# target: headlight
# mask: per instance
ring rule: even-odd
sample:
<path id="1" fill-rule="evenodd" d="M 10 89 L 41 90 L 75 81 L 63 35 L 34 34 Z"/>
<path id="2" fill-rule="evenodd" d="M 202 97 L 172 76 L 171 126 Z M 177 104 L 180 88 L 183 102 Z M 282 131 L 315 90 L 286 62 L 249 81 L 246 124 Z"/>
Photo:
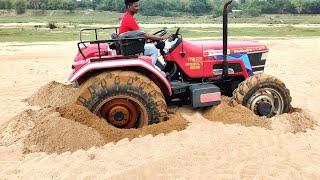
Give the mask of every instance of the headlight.
<path id="1" fill-rule="evenodd" d="M 262 55 L 261 60 L 266 60 L 267 58 L 268 53 L 266 52 L 264 53 L 262 53 Z"/>

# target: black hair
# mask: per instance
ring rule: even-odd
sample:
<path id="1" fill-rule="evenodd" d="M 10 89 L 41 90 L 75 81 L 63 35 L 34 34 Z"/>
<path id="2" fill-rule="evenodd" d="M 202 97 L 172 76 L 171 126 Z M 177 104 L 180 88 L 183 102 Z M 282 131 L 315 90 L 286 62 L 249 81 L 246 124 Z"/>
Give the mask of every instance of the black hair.
<path id="1" fill-rule="evenodd" d="M 125 5 L 127 9 L 128 7 L 128 6 L 135 2 L 138 2 L 140 0 L 125 0 Z"/>

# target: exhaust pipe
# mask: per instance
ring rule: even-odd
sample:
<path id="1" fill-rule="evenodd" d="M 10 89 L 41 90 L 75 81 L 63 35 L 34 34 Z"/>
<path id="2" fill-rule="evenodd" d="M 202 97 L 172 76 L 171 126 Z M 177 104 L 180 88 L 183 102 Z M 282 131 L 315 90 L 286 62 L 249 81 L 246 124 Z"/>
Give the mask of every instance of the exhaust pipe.
<path id="1" fill-rule="evenodd" d="M 224 63 L 223 61 L 224 66 L 223 71 L 223 76 L 226 78 L 228 76 L 228 72 L 229 66 L 227 61 L 228 49 L 228 9 L 229 5 L 233 2 L 233 0 L 229 0 L 224 6 L 223 13 L 223 57 Z"/>

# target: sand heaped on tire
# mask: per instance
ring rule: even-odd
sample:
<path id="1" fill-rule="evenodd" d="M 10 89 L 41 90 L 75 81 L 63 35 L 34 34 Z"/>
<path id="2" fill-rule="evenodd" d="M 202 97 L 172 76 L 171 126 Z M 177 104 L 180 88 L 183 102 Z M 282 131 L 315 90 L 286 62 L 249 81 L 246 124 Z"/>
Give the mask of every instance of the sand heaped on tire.
<path id="1" fill-rule="evenodd" d="M 34 119 L 35 123 L 35 127 L 30 132 L 24 139 L 24 153 L 37 152 L 60 153 L 68 151 L 75 151 L 81 149 L 85 150 L 95 146 L 101 146 L 108 143 L 118 141 L 125 138 L 132 139 L 140 136 L 144 136 L 150 134 L 155 135 L 163 133 L 169 133 L 175 130 L 179 131 L 184 129 L 187 127 L 187 123 L 179 114 L 171 115 L 168 121 L 154 125 L 149 126 L 139 129 L 132 129 L 126 130 L 122 129 L 118 129 L 104 122 L 104 120 L 97 117 L 84 107 L 73 104 L 68 104 L 54 109 L 52 108 L 47 112 L 47 116 L 42 119 Z"/>
<path id="2" fill-rule="evenodd" d="M 179 113 L 171 114 L 169 120 L 165 122 L 149 126 L 139 129 L 131 129 L 127 130 L 123 129 L 119 129 L 107 124 L 104 120 L 99 118 L 82 106 L 71 104 L 67 104 L 63 106 L 55 108 L 46 108 L 35 111 L 33 110 L 27 110 L 14 117 L 7 125 L 0 129 L 0 145 L 9 146 L 19 141 L 24 142 L 24 153 L 38 152 L 57 153 L 62 153 L 68 151 L 75 151 L 81 149 L 86 150 L 94 146 L 99 147 L 111 142 L 116 142 L 126 138 L 130 139 L 151 134 L 156 135 L 163 133 L 166 134 L 176 130 L 177 131 L 184 130 L 187 126 L 187 122 Z"/>
<path id="3" fill-rule="evenodd" d="M 269 119 L 264 117 L 260 117 L 256 115 L 250 110 L 243 106 L 238 104 L 239 105 L 231 106 L 230 103 L 230 98 L 223 97 L 222 102 L 218 107 L 214 107 L 204 110 L 202 114 L 207 119 L 213 121 L 221 122 L 225 124 L 240 124 L 247 127 L 254 126 L 261 127 L 272 130 L 276 130 L 280 131 L 284 133 L 291 132 L 291 133 L 306 132 L 307 129 L 313 129 L 316 123 L 307 113 L 302 110 L 296 109 L 293 113 L 284 114 Z"/>
<path id="4" fill-rule="evenodd" d="M 222 100 L 221 104 L 217 107 L 210 108 L 206 110 L 204 110 L 203 115 L 203 116 L 209 120 L 214 121 L 218 121 L 222 122 L 226 124 L 239 124 L 243 125 L 247 127 L 251 126 L 255 126 L 267 128 L 271 129 L 271 122 L 264 118 L 261 118 L 257 116 L 251 111 L 243 106 L 239 105 L 234 106 L 233 108 L 229 103 L 230 99 L 225 97 Z"/>
<path id="5" fill-rule="evenodd" d="M 24 153 L 37 152 L 44 152 L 53 153 L 55 152 L 60 153 L 68 151 L 74 151 L 80 149 L 88 149 L 93 146 L 100 146 L 104 144 L 103 140 L 99 133 L 94 129 L 81 124 L 77 122 L 66 119 L 61 117 L 59 113 L 55 111 L 56 110 L 52 108 L 47 110 L 47 114 L 45 117 L 34 119 L 35 126 L 25 138 L 24 141 Z M 42 113 L 39 110 L 38 113 Z"/>
<path id="6" fill-rule="evenodd" d="M 28 103 L 28 104 L 33 106 L 48 107 L 56 107 L 61 106 L 72 101 L 76 94 L 77 90 L 75 87 L 74 89 L 72 85 L 66 85 L 53 81 L 43 86 L 35 93 L 30 97 L 26 99 L 24 99 L 24 102 Z"/>
<path id="7" fill-rule="evenodd" d="M 81 149 L 85 150 L 95 146 L 101 146 L 111 142 L 116 142 L 124 138 L 132 139 L 141 136 L 150 135 L 157 135 L 162 133 L 166 134 L 171 132 L 184 130 L 187 126 L 187 122 L 179 113 L 171 114 L 169 120 L 165 122 L 149 126 L 139 129 L 119 129 L 107 124 L 104 120 L 97 117 L 84 107 L 70 103 L 76 94 L 76 90 L 71 86 L 55 82 L 51 82 L 46 85 L 41 87 L 35 94 L 25 100 L 31 105 L 39 106 L 44 108 L 37 110 L 27 110 L 14 117 L 7 125 L 0 129 L 0 145 L 8 146 L 20 141 L 24 142 L 24 153 L 38 152 L 59 153 L 70 151 L 75 151 Z"/>
<path id="8" fill-rule="evenodd" d="M 179 113 L 171 114 L 169 116 L 169 120 L 164 122 L 152 125 L 146 126 L 142 128 L 138 129 L 119 129 L 112 126 L 106 123 L 105 120 L 99 118 L 93 114 L 88 110 L 82 106 L 77 105 L 73 104 L 67 104 L 67 105 L 57 108 L 57 112 L 59 112 L 62 117 L 72 120 L 93 128 L 97 130 L 101 134 L 104 139 L 106 143 L 120 140 L 125 138 L 132 139 L 136 137 L 150 134 L 153 135 L 157 135 L 162 133 L 166 134 L 171 132 L 174 130 L 181 131 L 187 127 L 187 123 L 184 119 Z"/>

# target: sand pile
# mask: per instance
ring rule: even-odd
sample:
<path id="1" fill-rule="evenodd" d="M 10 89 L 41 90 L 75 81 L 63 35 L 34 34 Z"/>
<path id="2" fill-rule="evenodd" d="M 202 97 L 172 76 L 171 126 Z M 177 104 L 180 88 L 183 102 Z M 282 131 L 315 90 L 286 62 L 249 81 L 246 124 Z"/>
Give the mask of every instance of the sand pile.
<path id="1" fill-rule="evenodd" d="M 38 113 L 32 110 L 26 110 L 13 118 L 13 119 L 4 125 L 0 129 L 0 146 L 9 146 L 22 139 L 29 134 L 31 130 L 34 126 L 34 122 L 33 119 L 37 118 L 41 118 L 43 114 L 46 114 L 46 112 Z"/>
<path id="2" fill-rule="evenodd" d="M 214 107 L 204 110 L 203 115 L 203 116 L 209 120 L 222 122 L 226 124 L 240 124 L 247 127 L 253 126 L 262 127 L 270 129 L 271 127 L 271 122 L 265 119 L 266 118 L 261 118 L 257 116 L 251 111 L 243 106 L 239 105 L 233 106 L 229 105 L 230 99 L 231 98 L 223 97 L 222 102 L 218 107 Z"/>
<path id="3" fill-rule="evenodd" d="M 294 133 L 305 132 L 309 129 L 314 129 L 314 128 L 317 124 L 317 122 L 311 118 L 309 114 L 300 109 L 296 109 L 295 111 L 289 114 L 284 114 L 270 119 L 272 122 L 272 129 L 275 130 L 280 131 L 284 133 L 288 133 L 289 132 Z"/>
<path id="4" fill-rule="evenodd" d="M 55 111 L 56 110 L 52 108 L 47 111 L 47 115 L 41 118 L 37 118 L 33 119 L 34 123 L 34 127 L 27 136 L 23 139 L 24 145 L 23 153 L 27 153 L 36 152 L 60 153 L 68 151 L 74 151 L 80 149 L 88 149 L 93 146 L 100 146 L 104 144 L 102 138 L 98 132 L 94 129 L 86 126 L 74 121 L 61 117 L 59 113 Z M 42 113 L 40 110 L 38 113 Z"/>
<path id="5" fill-rule="evenodd" d="M 73 86 L 71 85 L 66 85 L 53 81 L 43 86 L 34 94 L 30 97 L 26 99 L 24 99 L 24 102 L 28 103 L 28 104 L 33 106 L 48 107 L 56 107 L 61 106 L 67 103 L 70 103 L 74 98 L 76 94 L 77 89 L 73 88 Z"/>
<path id="6" fill-rule="evenodd" d="M 72 88 L 70 85 L 66 85 L 55 82 L 51 82 L 40 88 L 36 93 L 26 100 L 29 104 L 44 107 L 38 111 L 30 110 L 26 110 L 15 117 L 4 127 L 0 128 L 0 145 L 8 146 L 21 141 L 24 143 L 24 153 L 37 152 L 60 153 L 68 151 L 75 151 L 81 149 L 88 149 L 94 146 L 101 146 L 111 142 L 116 142 L 124 138 L 132 139 L 141 136 L 150 135 L 157 135 L 162 133 L 166 134 L 175 130 L 180 131 L 187 127 L 187 121 L 178 113 L 171 114 L 168 121 L 140 129 L 133 129 L 127 130 L 119 129 L 107 124 L 104 120 L 99 118 L 93 114 L 87 109 L 81 106 L 70 103 L 76 93 L 76 89 Z"/>
<path id="7" fill-rule="evenodd" d="M 68 151 L 75 151 L 81 149 L 86 150 L 94 146 L 99 147 L 111 142 L 117 142 L 124 138 L 132 139 L 140 136 L 144 136 L 149 134 L 156 135 L 163 133 L 166 134 L 176 130 L 181 131 L 187 127 L 187 122 L 179 113 L 171 114 L 168 121 L 140 129 L 132 129 L 128 130 L 118 129 L 110 125 L 109 125 L 85 108 L 81 106 L 73 104 L 67 104 L 57 108 L 45 108 L 37 111 L 29 110 L 23 112 L 11 120 L 7 127 L 0 132 L 0 145 L 9 146 L 21 140 L 24 144 L 24 153 L 39 152 L 56 153 L 60 153 Z"/>
<path id="8" fill-rule="evenodd" d="M 239 105 L 231 106 L 229 102 L 230 102 L 230 98 L 224 97 L 220 106 L 207 109 L 202 112 L 203 116 L 207 119 L 213 121 L 223 122 L 225 124 L 240 124 L 247 127 L 254 126 L 261 127 L 272 130 L 277 130 L 285 133 L 292 132 L 290 133 L 306 132 L 307 129 L 313 129 L 317 123 L 305 112 L 303 110 L 295 109 L 295 111 L 291 113 L 282 115 L 268 119 L 269 118 L 260 117 L 256 115 L 251 111 L 243 106 Z"/>
<path id="9" fill-rule="evenodd" d="M 187 127 L 187 123 L 180 114 L 171 115 L 168 121 L 140 129 L 131 129 L 129 130 L 119 129 L 105 123 L 104 120 L 99 118 L 82 106 L 72 104 L 68 104 L 61 107 L 56 108 L 57 115 L 53 114 L 46 119 L 38 121 L 32 131 L 26 138 L 24 142 L 25 144 L 25 152 L 37 152 L 60 153 L 67 151 L 75 151 L 79 149 L 88 149 L 94 146 L 100 146 L 112 142 L 117 142 L 128 137 L 129 140 L 140 136 L 144 136 L 149 134 L 156 135 L 163 133 L 169 133 L 175 130 L 179 131 L 184 129 Z"/>
<path id="10" fill-rule="evenodd" d="M 120 129 L 116 128 L 109 124 L 105 123 L 105 120 L 99 118 L 93 114 L 87 109 L 82 106 L 77 105 L 73 104 L 67 104 L 67 105 L 57 108 L 57 112 L 59 112 L 62 117 L 72 120 L 93 128 L 97 130 L 101 134 L 105 141 L 105 142 L 109 142 L 118 141 L 122 139 L 127 138 L 132 139 L 141 135 L 143 136 L 149 134 L 153 135 L 157 135 L 162 133 L 166 134 L 171 132 L 174 130 L 180 131 L 185 129 L 187 127 L 187 123 L 183 117 L 178 113 L 173 114 L 169 114 L 169 120 L 158 124 L 151 125 L 138 129 Z"/>

